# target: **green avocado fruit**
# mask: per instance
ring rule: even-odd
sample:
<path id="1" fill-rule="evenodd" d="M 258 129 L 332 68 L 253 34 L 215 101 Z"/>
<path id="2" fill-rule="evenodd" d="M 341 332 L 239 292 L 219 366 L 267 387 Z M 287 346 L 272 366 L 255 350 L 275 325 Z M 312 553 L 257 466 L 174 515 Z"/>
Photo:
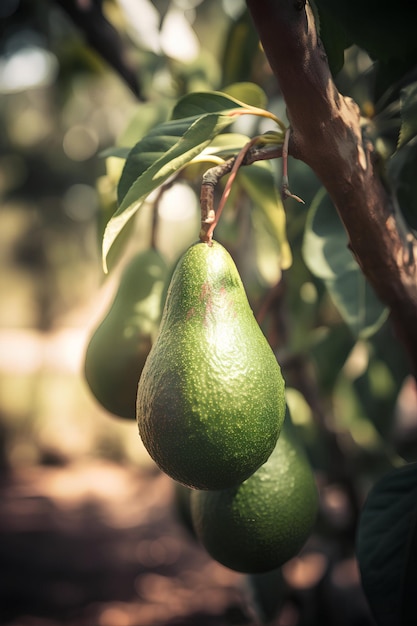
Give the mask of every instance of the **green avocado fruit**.
<path id="1" fill-rule="evenodd" d="M 157 250 L 149 249 L 137 253 L 126 266 L 121 275 L 119 286 L 114 299 L 104 318 L 92 334 L 87 346 L 84 362 L 84 375 L 90 389 L 98 402 L 109 412 L 118 417 L 136 420 L 136 400 L 137 388 L 140 375 L 158 330 L 162 310 L 161 297 L 168 270 L 165 261 Z"/>
<path id="2" fill-rule="evenodd" d="M 275 448 L 268 460 L 251 476 L 239 486 L 220 491 L 192 491 L 190 501 L 192 521 L 197 537 L 213 558 L 230 569 L 253 574 L 277 569 L 300 551 L 310 534 L 316 518 L 318 507 L 318 494 L 311 467 L 304 451 L 289 432 L 285 423 Z"/>
<path id="3" fill-rule="evenodd" d="M 232 258 L 222 245 L 216 242 L 211 244 L 199 242 L 191 246 L 180 259 L 171 280 L 159 331 L 140 378 L 137 397 L 137 417 L 140 436 L 150 455 L 161 469 L 175 480 L 187 486 L 198 489 L 221 489 L 236 485 L 247 478 L 266 461 L 276 444 L 285 414 L 284 381 L 277 361 L 250 308 L 242 282 Z"/>

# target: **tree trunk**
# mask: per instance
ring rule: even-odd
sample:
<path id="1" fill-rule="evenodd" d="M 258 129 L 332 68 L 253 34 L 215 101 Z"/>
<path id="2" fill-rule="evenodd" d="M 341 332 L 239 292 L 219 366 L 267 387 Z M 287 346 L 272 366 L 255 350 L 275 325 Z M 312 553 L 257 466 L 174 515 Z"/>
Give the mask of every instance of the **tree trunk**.
<path id="1" fill-rule="evenodd" d="M 352 100 L 339 93 L 332 79 L 325 52 L 317 33 L 311 8 L 304 0 L 247 0 L 247 4 L 265 52 L 285 100 L 291 128 L 289 153 L 311 167 L 327 190 L 340 216 L 348 235 L 349 246 L 364 274 L 381 300 L 387 305 L 398 337 L 403 343 L 409 355 L 413 374 L 417 377 L 417 247 L 415 238 L 404 229 L 401 217 L 397 215 L 392 200 L 375 171 L 373 146 L 362 137 L 359 108 Z"/>

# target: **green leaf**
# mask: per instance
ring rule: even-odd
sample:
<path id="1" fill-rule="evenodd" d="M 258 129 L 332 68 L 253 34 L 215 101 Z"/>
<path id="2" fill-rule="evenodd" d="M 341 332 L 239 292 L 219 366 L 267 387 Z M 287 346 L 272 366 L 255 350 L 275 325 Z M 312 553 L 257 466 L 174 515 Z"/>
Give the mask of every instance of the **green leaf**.
<path id="1" fill-rule="evenodd" d="M 398 144 L 398 149 L 417 135 L 417 82 L 414 82 L 401 91 L 400 103 L 401 107 L 401 123 L 400 134 Z"/>
<path id="2" fill-rule="evenodd" d="M 364 590 L 378 626 L 408 626 L 417 623 L 417 615 L 415 599 L 415 593 L 417 582 L 417 464 L 413 463 L 394 470 L 383 477 L 371 490 L 364 506 L 359 523 L 357 539 L 357 554 Z"/>
<path id="3" fill-rule="evenodd" d="M 118 138 L 117 145 L 133 147 L 139 139 L 145 136 L 152 128 L 168 119 L 173 105 L 173 101 L 167 98 L 160 98 L 153 101 L 139 104 L 122 133 Z"/>
<path id="4" fill-rule="evenodd" d="M 387 310 L 378 299 L 372 288 L 366 280 L 348 247 L 348 240 L 344 228 L 334 207 L 323 187 L 317 194 L 311 206 L 307 220 L 302 250 L 304 259 L 312 274 L 323 280 L 332 299 L 354 336 L 363 338 L 371 336 L 381 327 L 387 316 Z"/>
<path id="5" fill-rule="evenodd" d="M 159 125 L 137 144 L 129 154 L 119 184 L 119 198 L 120 206 L 107 225 L 103 240 L 103 260 L 104 266 L 110 249 L 125 226 L 138 210 L 147 196 L 174 174 L 178 172 L 205 148 L 215 136 L 232 123 L 233 119 L 226 114 L 218 113 L 210 113 L 197 118 L 176 120 Z"/>
<path id="6" fill-rule="evenodd" d="M 119 207 L 107 225 L 103 239 L 103 264 L 106 271 L 106 258 L 113 244 L 126 225 L 139 209 L 148 195 L 188 164 L 204 150 L 217 135 L 233 122 L 236 115 L 251 114 L 271 117 L 281 124 L 274 116 L 263 109 L 246 104 L 219 92 L 197 92 L 185 96 L 179 100 L 173 110 L 172 119 L 155 127 L 132 148 L 128 155 L 118 187 L 118 197 Z"/>
<path id="7" fill-rule="evenodd" d="M 263 89 L 256 84 L 251 82 L 240 82 L 231 84 L 224 88 L 223 92 L 240 102 L 259 108 L 266 108 L 267 104 L 267 96 Z"/>
<path id="8" fill-rule="evenodd" d="M 129 121 L 126 127 L 118 138 L 117 145 L 103 150 L 100 154 L 101 157 L 107 157 L 114 156 L 122 159 L 126 159 L 132 147 L 154 127 L 166 120 L 169 113 L 168 100 L 162 99 L 155 102 L 143 103 L 138 106 Z"/>
<path id="9" fill-rule="evenodd" d="M 112 146 L 100 152 L 99 156 L 103 158 L 114 157 L 122 159 L 127 159 L 128 155 L 129 155 L 130 149 L 129 147 L 124 147 Z"/>
<path id="10" fill-rule="evenodd" d="M 190 117 L 196 117 L 209 113 L 223 113 L 237 109 L 242 109 L 251 105 L 246 105 L 236 99 L 221 92 L 195 92 L 184 96 L 178 101 L 173 110 L 171 117 L 174 120 Z"/>

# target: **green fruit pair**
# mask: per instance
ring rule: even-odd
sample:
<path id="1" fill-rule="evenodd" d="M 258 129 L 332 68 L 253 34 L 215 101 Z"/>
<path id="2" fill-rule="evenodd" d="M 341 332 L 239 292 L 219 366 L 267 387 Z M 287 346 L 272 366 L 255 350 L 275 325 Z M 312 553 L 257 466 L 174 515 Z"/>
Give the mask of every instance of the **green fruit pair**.
<path id="1" fill-rule="evenodd" d="M 219 491 L 192 491 L 190 499 L 191 515 L 194 529 L 201 543 L 215 560 L 236 571 L 250 573 L 259 573 L 276 569 L 298 554 L 310 534 L 317 514 L 318 496 L 313 474 L 305 454 L 285 424 L 277 444 L 268 461 L 239 486 Z"/>
<path id="2" fill-rule="evenodd" d="M 217 241 L 211 244 L 197 242 L 185 252 L 174 271 L 168 292 L 159 332 L 142 372 L 137 392 L 137 417 L 140 435 L 150 455 L 161 469 L 177 481 L 193 488 L 207 490 L 223 489 L 240 484 L 252 474 L 268 459 L 276 444 L 285 414 L 284 382 L 276 359 L 255 319 L 235 264 L 226 250 Z"/>
<path id="3" fill-rule="evenodd" d="M 115 298 L 105 317 L 91 336 L 86 351 L 84 364 L 85 377 L 91 391 L 100 404 L 110 413 L 123 418 L 136 419 L 136 398 L 138 381 L 158 329 L 161 313 L 161 298 L 167 274 L 167 267 L 161 255 L 153 248 L 136 254 L 124 269 Z"/>
<path id="4" fill-rule="evenodd" d="M 143 442 L 158 465 L 178 482 L 195 488 L 191 496 L 191 514 L 197 535 L 213 557 L 228 567 L 241 571 L 256 572 L 274 569 L 298 552 L 311 529 L 317 506 L 317 496 L 311 471 L 304 455 L 291 440 L 285 429 L 278 440 L 285 414 L 284 382 L 277 362 L 251 311 L 240 277 L 230 255 L 216 242 L 194 244 L 182 257 L 171 280 L 159 333 L 151 349 L 160 317 L 160 304 L 166 272 L 165 263 L 154 249 L 136 256 L 124 271 L 117 294 L 107 315 L 90 340 L 85 357 L 85 375 L 92 391 L 101 404 L 114 414 L 129 418 L 134 416 L 137 390 L 137 419 Z"/>

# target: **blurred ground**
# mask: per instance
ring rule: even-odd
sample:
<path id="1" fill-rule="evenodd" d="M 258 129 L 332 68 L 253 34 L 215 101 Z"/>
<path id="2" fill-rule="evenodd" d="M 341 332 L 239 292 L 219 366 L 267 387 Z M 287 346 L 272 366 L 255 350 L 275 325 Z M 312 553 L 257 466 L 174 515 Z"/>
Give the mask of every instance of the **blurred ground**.
<path id="1" fill-rule="evenodd" d="M 173 482 L 155 469 L 141 443 L 135 423 L 110 416 L 95 403 L 82 377 L 82 362 L 88 327 L 76 325 L 47 333 L 19 329 L 0 332 L 0 625 L 7 626 L 228 626 L 236 624 L 259 626 L 259 598 L 273 626 L 373 626 L 360 585 L 358 568 L 350 548 L 340 549 L 350 516 L 341 490 L 321 485 L 322 512 L 317 529 L 302 554 L 285 565 L 281 571 L 250 580 L 212 561 L 191 535 L 179 513 Z"/>
<path id="2" fill-rule="evenodd" d="M 241 577 L 211 561 L 189 536 L 176 517 L 172 502 L 173 489 L 171 479 L 149 470 L 137 470 L 98 460 L 61 467 L 39 467 L 19 471 L 1 479 L 0 496 L 3 504 L 0 513 L 0 604 L 1 624 L 12 626 L 54 626 L 58 624 L 113 626 L 146 626 L 192 624 L 250 624 L 242 589 L 238 586 Z"/>
<path id="3" fill-rule="evenodd" d="M 152 468 L 140 469 L 98 459 L 61 465 L 40 466 L 16 470 L 1 477 L 0 485 L 0 623 L 4 626 L 201 626 L 260 625 L 253 600 L 256 590 L 264 600 L 264 610 L 270 611 L 270 626 L 373 626 L 359 586 L 357 567 L 352 559 L 340 559 L 332 564 L 323 551 L 314 551 L 314 539 L 309 551 L 285 565 L 282 574 L 274 573 L 258 577 L 252 588 L 247 577 L 233 572 L 212 561 L 195 541 L 184 525 L 175 502 L 173 481 Z"/>

